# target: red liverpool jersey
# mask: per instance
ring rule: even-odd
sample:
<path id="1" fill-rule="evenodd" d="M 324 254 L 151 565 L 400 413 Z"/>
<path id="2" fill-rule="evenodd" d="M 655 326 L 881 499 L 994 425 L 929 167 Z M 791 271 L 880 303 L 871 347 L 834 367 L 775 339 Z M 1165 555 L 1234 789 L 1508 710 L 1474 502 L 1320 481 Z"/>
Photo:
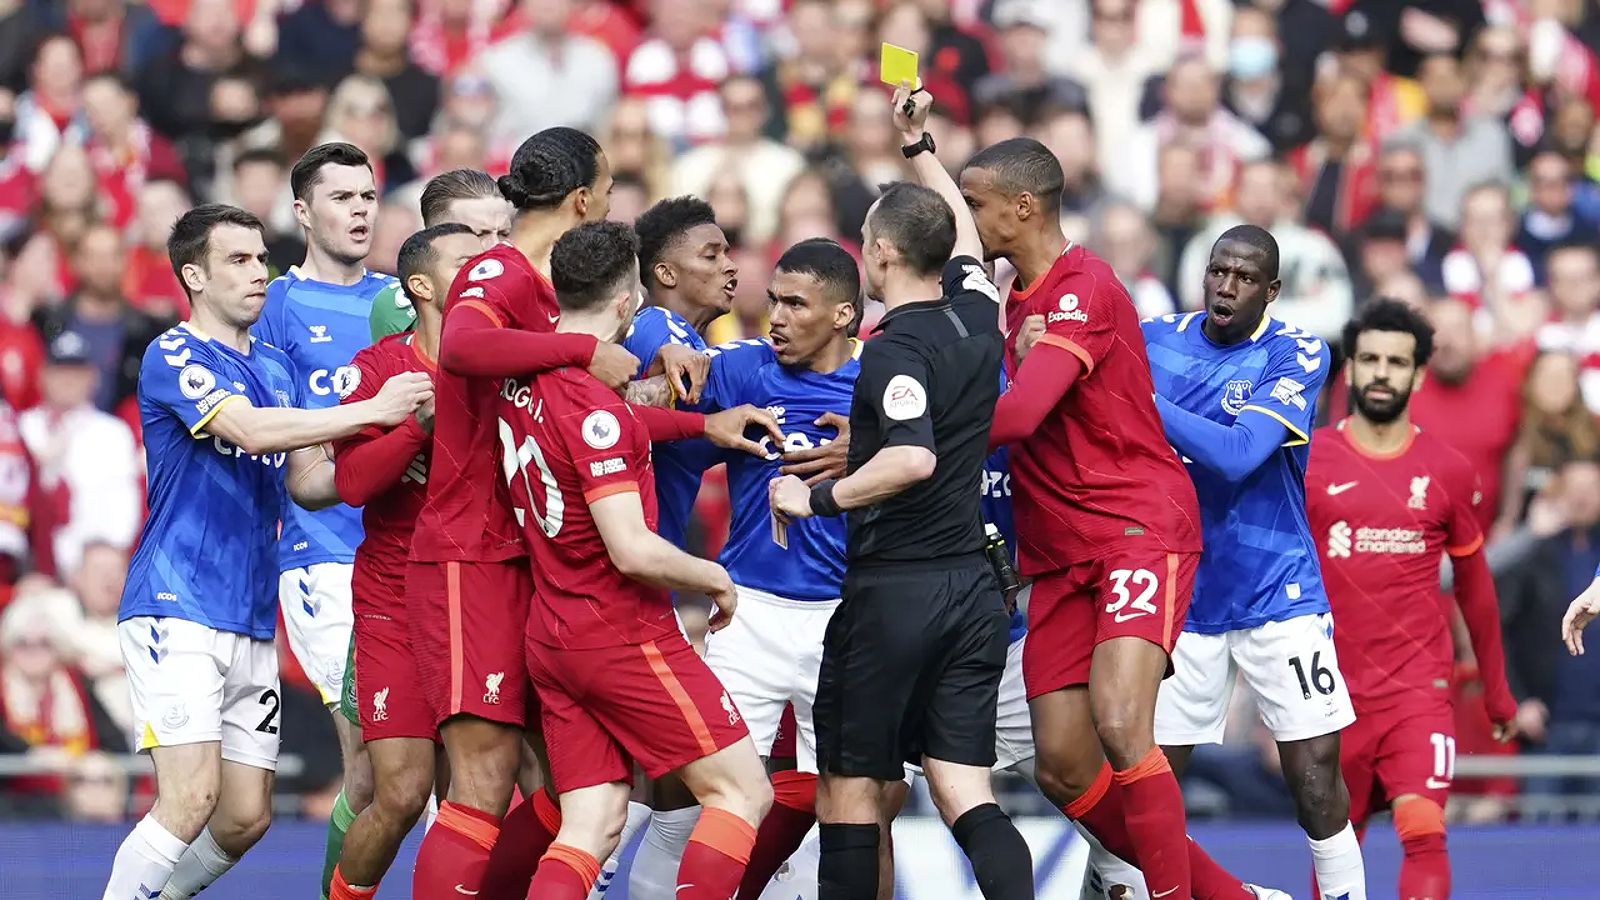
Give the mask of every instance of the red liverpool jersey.
<path id="1" fill-rule="evenodd" d="M 1010 447 L 1019 567 L 1027 576 L 1057 570 L 1095 557 L 1107 544 L 1147 543 L 1176 553 L 1201 550 L 1198 506 L 1192 481 L 1165 437 L 1153 399 L 1153 384 L 1138 315 L 1125 288 L 1103 259 L 1072 243 L 1045 273 L 1026 289 L 1012 288 L 1006 305 L 1008 371 L 1014 379 L 1018 366 L 1011 336 L 1029 314 L 1045 317 L 1047 331 L 1042 341 L 1075 354 L 1085 370 L 1033 434 Z"/>
<path id="2" fill-rule="evenodd" d="M 498 411 L 506 430 L 510 492 L 533 562 L 535 594 L 528 624 L 529 637 L 549 645 L 573 650 L 641 643 L 671 634 L 677 628 L 668 591 L 627 578 L 612 562 L 587 504 L 621 492 L 638 492 L 648 527 L 656 529 L 657 508 L 648 432 L 627 404 L 587 372 L 565 367 L 524 379 L 506 379 Z"/>
<path id="3" fill-rule="evenodd" d="M 373 589 L 353 591 L 357 614 L 400 615 L 404 608 L 404 583 L 407 561 L 418 516 L 426 498 L 432 438 L 412 417 L 393 429 L 374 426 L 334 443 L 337 485 L 342 499 L 362 507 L 364 537 L 356 552 L 354 576 L 358 583 Z M 341 399 L 342 404 L 372 399 L 390 377 L 407 372 L 425 372 L 437 378 L 435 363 L 415 343 L 415 334 L 407 333 L 388 337 L 358 352 L 352 362 L 359 375 L 353 387 Z"/>
<path id="4" fill-rule="evenodd" d="M 507 503 L 499 463 L 501 442 L 496 410 L 499 381 L 454 375 L 441 369 L 435 380 L 436 408 L 433 457 L 427 499 L 419 517 L 411 559 L 427 562 L 459 561 L 488 562 L 514 558 L 524 553 L 520 535 Z M 553 288 L 516 247 L 500 243 L 464 265 L 451 286 L 445 309 L 446 320 L 458 309 L 473 308 L 501 327 L 551 333 L 560 314 Z"/>
<path id="5" fill-rule="evenodd" d="M 1400 451 L 1379 457 L 1355 444 L 1344 421 L 1315 431 L 1306 478 L 1307 509 L 1335 622 L 1334 637 L 1341 667 L 1357 709 L 1382 709 L 1418 699 L 1448 703 L 1454 649 L 1449 626 L 1449 601 L 1439 590 L 1441 553 L 1466 557 L 1484 544 L 1476 512 L 1483 499 L 1477 477 L 1465 457 L 1431 433 L 1417 428 Z"/>

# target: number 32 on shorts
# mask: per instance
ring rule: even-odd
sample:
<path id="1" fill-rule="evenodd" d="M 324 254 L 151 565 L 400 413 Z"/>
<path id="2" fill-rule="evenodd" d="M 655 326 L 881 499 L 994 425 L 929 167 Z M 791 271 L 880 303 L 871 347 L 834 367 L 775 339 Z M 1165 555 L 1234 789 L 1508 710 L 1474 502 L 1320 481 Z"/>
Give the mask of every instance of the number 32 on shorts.
<path id="1" fill-rule="evenodd" d="M 1157 576 L 1147 568 L 1133 569 L 1117 569 L 1109 573 L 1110 587 L 1114 599 L 1106 605 L 1105 612 L 1112 615 L 1118 624 L 1146 615 L 1153 615 L 1160 611 L 1150 602 L 1159 587 Z"/>

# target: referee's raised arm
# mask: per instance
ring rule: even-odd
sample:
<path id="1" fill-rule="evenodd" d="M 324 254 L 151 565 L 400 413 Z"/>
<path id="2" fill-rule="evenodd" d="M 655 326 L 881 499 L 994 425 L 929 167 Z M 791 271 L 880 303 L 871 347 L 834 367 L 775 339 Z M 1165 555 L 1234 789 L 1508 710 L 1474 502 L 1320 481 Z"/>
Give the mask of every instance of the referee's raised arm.
<path id="1" fill-rule="evenodd" d="M 841 600 L 826 631 L 813 711 L 819 772 L 818 817 L 822 827 L 818 900 L 854 900 L 876 896 L 879 798 L 903 773 L 907 760 L 920 761 L 941 814 L 970 860 L 988 900 L 1032 900 L 1032 864 L 1028 846 L 993 799 L 989 768 L 994 764 L 998 688 L 1007 658 L 1009 618 L 987 558 L 978 490 L 998 391 L 1003 341 L 993 303 L 997 291 L 984 272 L 975 223 L 955 185 L 933 157 L 931 141 L 920 129 L 930 100 L 901 91 L 895 98 L 895 119 L 922 183 L 889 185 L 867 213 L 862 236 L 866 289 L 887 310 L 861 356 L 851 407 L 848 476 L 808 489 L 794 476 L 773 481 L 770 501 L 775 514 L 788 518 L 849 513 Z"/>
<path id="2" fill-rule="evenodd" d="M 984 256 L 975 220 L 957 184 L 935 155 L 932 137 L 924 128 L 933 103 L 932 95 L 926 89 L 914 91 L 902 83 L 893 96 L 893 124 L 902 137 L 903 152 L 909 156 L 912 169 L 919 183 L 939 194 L 951 208 L 955 220 L 956 238 L 951 256 L 966 256 L 981 260 Z"/>

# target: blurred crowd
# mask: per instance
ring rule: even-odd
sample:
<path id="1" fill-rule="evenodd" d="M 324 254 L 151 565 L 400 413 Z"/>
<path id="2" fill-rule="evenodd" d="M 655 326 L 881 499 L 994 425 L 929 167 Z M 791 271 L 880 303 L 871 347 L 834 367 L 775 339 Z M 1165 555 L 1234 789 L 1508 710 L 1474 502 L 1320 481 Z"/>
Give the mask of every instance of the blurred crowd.
<path id="1" fill-rule="evenodd" d="M 119 818 L 148 799 L 110 755 L 128 750 L 130 713 L 113 624 L 129 551 L 143 514 L 143 463 L 133 391 L 144 345 L 188 310 L 163 248 L 171 223 L 197 201 L 233 202 L 266 220 L 273 269 L 297 265 L 305 251 L 287 190 L 287 166 L 316 142 L 349 140 L 375 160 L 382 195 L 369 267 L 391 272 L 400 243 L 421 225 L 417 199 L 427 177 L 457 167 L 502 173 L 518 140 L 545 126 L 576 125 L 599 136 L 616 176 L 612 216 L 628 220 L 659 198 L 693 192 L 711 201 L 742 269 L 734 312 L 712 326 L 713 342 L 763 333 L 767 274 L 782 247 L 821 234 L 852 247 L 880 186 L 908 175 L 876 70 L 881 40 L 916 51 L 936 108 L 930 124 L 941 160 L 954 171 L 978 148 L 1014 135 L 1033 135 L 1058 155 L 1066 174 L 1065 231 L 1109 260 L 1146 316 L 1199 307 L 1203 259 L 1216 234 L 1242 221 L 1270 228 L 1282 246 L 1283 287 L 1272 313 L 1336 343 L 1343 324 L 1367 298 L 1385 294 L 1427 308 L 1438 330 L 1437 352 L 1414 406 L 1419 423 L 1446 436 L 1480 467 L 1523 740 L 1517 748 L 1492 746 L 1464 641 L 1457 680 L 1462 752 L 1600 753 L 1600 654 L 1572 660 L 1556 649 L 1558 617 L 1600 563 L 1600 4 L 1593 0 L 654 0 L 0 0 L 0 519 L 0 759 L 32 758 L 34 775 L 0 777 L 0 812 L 62 812 L 85 819 Z M 1197 772 L 1233 814 L 1273 811 L 1270 746 L 1242 722 L 1237 745 Z M 302 756 L 306 771 L 283 782 L 315 813 L 338 769 L 330 731 L 311 694 L 287 690 L 286 752 Z M 1462 786 L 1482 794 L 1464 814 L 1492 818 L 1519 792 L 1600 794 L 1593 780 L 1500 781 Z M 702 492 L 695 543 L 706 554 L 719 547 L 729 510 L 715 476 Z M 1346 407 L 1342 382 L 1323 399 L 1330 418 Z M 284 654 L 286 689 L 299 671 Z"/>

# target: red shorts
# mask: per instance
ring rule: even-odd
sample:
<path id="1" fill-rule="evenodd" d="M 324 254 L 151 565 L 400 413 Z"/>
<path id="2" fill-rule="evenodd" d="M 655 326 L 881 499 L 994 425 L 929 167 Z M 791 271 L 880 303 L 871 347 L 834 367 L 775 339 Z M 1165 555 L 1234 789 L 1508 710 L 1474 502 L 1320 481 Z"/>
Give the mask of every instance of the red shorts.
<path id="1" fill-rule="evenodd" d="M 531 598 L 531 575 L 525 557 L 499 562 L 411 562 L 408 573 L 407 602 L 418 677 L 438 724 L 460 713 L 521 728 L 526 720 L 529 697 L 522 640 Z"/>
<path id="2" fill-rule="evenodd" d="M 652 780 L 731 745 L 748 735 L 744 722 L 721 683 L 681 635 L 674 633 L 647 643 L 578 650 L 551 647 L 535 640 L 527 640 L 528 673 L 539 698 L 541 722 L 554 783 L 558 794 L 602 783 L 631 782 L 634 760 Z"/>
<path id="3" fill-rule="evenodd" d="M 1139 637 L 1157 645 L 1169 654 L 1182 628 L 1192 593 L 1200 553 L 1172 553 L 1159 548 L 1111 549 L 1105 556 L 1039 576 L 1033 581 L 1028 608 L 1028 637 L 1023 650 L 1023 676 L 1028 698 L 1088 682 L 1093 651 L 1099 643 L 1118 637 Z"/>
<path id="4" fill-rule="evenodd" d="M 354 622 L 356 657 L 355 677 L 357 702 L 363 739 L 367 741 L 395 738 L 437 739 L 437 721 L 417 676 L 417 657 L 412 651 L 409 625 L 392 617 L 368 613 L 356 615 Z"/>
<path id="5" fill-rule="evenodd" d="M 1425 797 L 1444 807 L 1453 777 L 1456 746 L 1454 715 L 1447 697 L 1441 703 L 1428 706 L 1404 705 L 1376 712 L 1360 710 L 1354 723 L 1343 730 L 1340 743 L 1341 766 L 1350 797 L 1350 820 L 1359 827 L 1374 812 L 1386 809 L 1396 797 L 1413 794 Z"/>

